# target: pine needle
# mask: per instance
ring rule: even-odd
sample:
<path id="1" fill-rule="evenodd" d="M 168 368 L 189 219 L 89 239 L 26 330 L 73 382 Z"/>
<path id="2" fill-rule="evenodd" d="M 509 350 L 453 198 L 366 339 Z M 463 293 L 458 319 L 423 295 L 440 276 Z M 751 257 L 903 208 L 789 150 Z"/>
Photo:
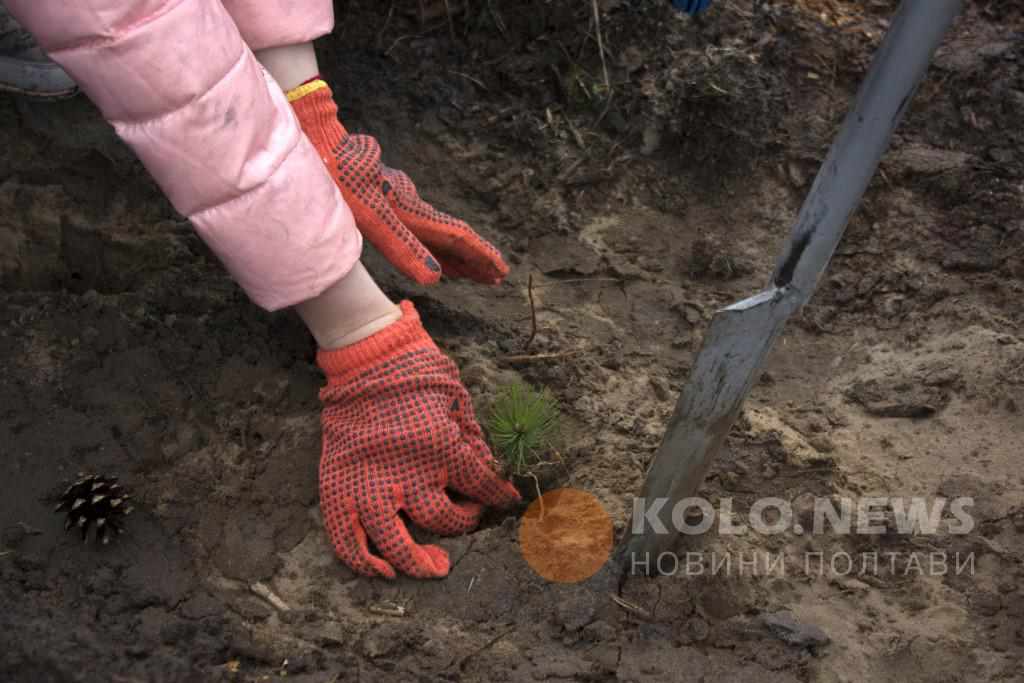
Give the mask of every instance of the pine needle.
<path id="1" fill-rule="evenodd" d="M 527 384 L 513 384 L 501 390 L 493 405 L 487 421 L 487 430 L 497 455 L 503 461 L 508 472 L 520 476 L 529 474 L 533 465 L 543 462 L 546 454 L 558 432 L 560 416 L 557 401 L 548 389 L 539 391 Z"/>

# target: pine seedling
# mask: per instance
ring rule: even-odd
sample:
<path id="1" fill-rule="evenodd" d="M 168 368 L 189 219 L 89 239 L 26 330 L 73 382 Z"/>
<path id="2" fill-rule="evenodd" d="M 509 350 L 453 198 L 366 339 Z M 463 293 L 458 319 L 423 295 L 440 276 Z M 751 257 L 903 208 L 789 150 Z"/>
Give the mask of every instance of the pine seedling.
<path id="1" fill-rule="evenodd" d="M 560 417 L 557 401 L 548 389 L 539 391 L 530 385 L 519 383 L 506 386 L 500 390 L 492 406 L 486 424 L 493 448 L 509 474 L 518 476 L 531 475 L 534 466 L 544 462 L 559 429 Z"/>

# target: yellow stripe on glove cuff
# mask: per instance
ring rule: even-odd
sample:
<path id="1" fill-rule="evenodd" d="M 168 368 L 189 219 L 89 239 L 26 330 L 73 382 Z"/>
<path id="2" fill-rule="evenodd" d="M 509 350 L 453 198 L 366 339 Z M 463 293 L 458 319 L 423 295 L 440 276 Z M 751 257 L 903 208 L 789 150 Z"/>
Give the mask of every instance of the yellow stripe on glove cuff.
<path id="1" fill-rule="evenodd" d="M 317 79 L 298 86 L 288 91 L 286 96 L 289 103 L 293 102 L 315 91 L 328 87 L 325 80 Z"/>

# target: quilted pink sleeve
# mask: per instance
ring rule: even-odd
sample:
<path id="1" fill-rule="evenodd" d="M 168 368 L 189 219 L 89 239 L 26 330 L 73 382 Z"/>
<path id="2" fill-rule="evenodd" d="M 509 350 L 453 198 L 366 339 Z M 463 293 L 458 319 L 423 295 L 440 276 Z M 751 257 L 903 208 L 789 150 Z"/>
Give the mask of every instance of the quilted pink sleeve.
<path id="1" fill-rule="evenodd" d="M 139 157 L 178 211 L 185 215 L 256 304 L 271 310 L 289 306 L 317 295 L 346 274 L 359 257 L 362 241 L 348 208 L 312 146 L 304 136 L 282 92 L 258 64 L 220 0 L 79 0 L 71 4 L 60 0 L 4 0 L 11 13 L 36 36 L 43 48 L 74 78 Z"/>
<path id="2" fill-rule="evenodd" d="M 235 22 L 244 40 L 252 50 L 309 42 L 332 31 L 334 23 L 333 0 L 221 0 Z"/>

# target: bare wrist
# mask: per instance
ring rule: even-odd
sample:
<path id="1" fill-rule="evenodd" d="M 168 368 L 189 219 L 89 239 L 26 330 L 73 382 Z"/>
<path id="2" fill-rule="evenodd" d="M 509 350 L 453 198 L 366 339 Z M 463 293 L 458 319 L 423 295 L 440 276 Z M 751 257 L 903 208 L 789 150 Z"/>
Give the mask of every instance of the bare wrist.
<path id="1" fill-rule="evenodd" d="M 319 346 L 325 350 L 335 349 L 348 346 L 368 337 L 397 321 L 403 316 L 399 306 L 394 306 L 394 310 L 370 321 L 356 329 L 336 337 L 324 340 Z"/>
<path id="2" fill-rule="evenodd" d="M 314 77 L 320 72 L 314 48 L 312 43 L 302 43 L 290 45 L 267 48 L 255 51 L 254 56 L 271 75 L 285 93 L 306 81 Z"/>
<path id="3" fill-rule="evenodd" d="M 321 349 L 333 349 L 352 344 L 371 335 L 401 318 L 401 309 L 383 293 L 361 263 L 357 263 L 347 275 L 318 296 L 294 307 L 313 335 Z"/>

